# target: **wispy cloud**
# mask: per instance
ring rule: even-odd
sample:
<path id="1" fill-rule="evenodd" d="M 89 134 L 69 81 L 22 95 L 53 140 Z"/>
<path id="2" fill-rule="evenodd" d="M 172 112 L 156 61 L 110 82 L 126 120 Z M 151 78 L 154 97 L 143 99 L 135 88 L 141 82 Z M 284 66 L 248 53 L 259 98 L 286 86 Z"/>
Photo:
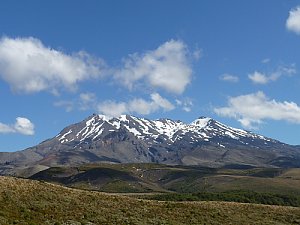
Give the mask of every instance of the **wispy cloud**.
<path id="1" fill-rule="evenodd" d="M 136 113 L 142 115 L 147 115 L 151 113 L 155 112 L 159 110 L 169 111 L 174 109 L 175 108 L 173 104 L 166 99 L 162 97 L 157 93 L 154 93 L 150 95 L 151 99 L 152 100 L 147 101 L 143 99 L 139 98 L 136 98 L 127 102 L 106 101 L 99 103 L 97 108 L 99 113 L 102 113 L 108 116 L 115 117 L 124 114 L 132 113 Z"/>
<path id="2" fill-rule="evenodd" d="M 300 35 L 300 6 L 298 6 L 295 8 L 290 10 L 288 19 L 287 19 L 286 23 L 286 27 L 287 29 Z"/>
<path id="3" fill-rule="evenodd" d="M 270 62 L 272 60 L 270 58 L 266 58 L 262 60 L 261 63 L 266 64 Z"/>
<path id="4" fill-rule="evenodd" d="M 97 111 L 108 116 L 115 117 L 124 114 L 135 113 L 141 115 L 146 115 L 150 114 L 159 110 L 168 111 L 173 110 L 175 107 L 171 102 L 157 93 L 150 94 L 150 100 L 146 100 L 142 98 L 134 98 L 127 102 L 123 102 L 111 100 L 108 100 L 100 102 L 96 97 L 95 93 L 81 93 L 76 99 L 70 100 L 64 100 L 55 102 L 53 106 L 65 108 L 66 112 L 70 112 L 74 110 L 84 110 L 82 111 L 88 110 Z M 191 106 L 192 103 L 185 102 L 181 103 L 182 107 L 186 108 Z"/>
<path id="5" fill-rule="evenodd" d="M 34 135 L 34 125 L 29 119 L 22 117 L 17 117 L 16 120 L 15 124 L 11 125 L 0 123 L 0 133 L 19 133 L 25 135 Z"/>
<path id="6" fill-rule="evenodd" d="M 281 66 L 277 68 L 277 70 L 269 74 L 256 71 L 248 75 L 248 77 L 253 83 L 260 84 L 266 84 L 270 82 L 278 80 L 280 77 L 285 76 L 290 76 L 296 73 L 297 72 L 294 64 L 290 66 Z"/>
<path id="7" fill-rule="evenodd" d="M 137 83 L 141 82 L 154 88 L 160 88 L 172 93 L 179 94 L 183 93 L 186 87 L 191 82 L 192 69 L 189 60 L 189 53 L 186 45 L 181 41 L 171 40 L 166 42 L 153 51 L 149 51 L 143 54 L 135 53 L 124 59 L 124 66 L 118 70 L 115 75 L 115 78 L 118 82 L 123 84 L 131 90 Z M 200 57 L 200 51 L 195 55 Z"/>
<path id="8" fill-rule="evenodd" d="M 239 81 L 239 77 L 231 74 L 224 74 L 220 76 L 219 79 L 225 81 L 229 82 L 236 83 Z"/>
<path id="9" fill-rule="evenodd" d="M 66 100 L 62 100 L 54 102 L 53 106 L 54 105 L 56 107 L 60 107 L 64 108 L 66 112 L 70 112 L 73 111 L 75 104 L 75 102 L 74 101 Z"/>
<path id="10" fill-rule="evenodd" d="M 96 95 L 95 94 L 90 92 L 85 92 L 87 93 L 81 93 L 79 96 L 79 100 L 78 102 L 80 111 L 81 110 L 87 110 L 91 108 L 94 108 L 95 104 L 97 101 Z"/>
<path id="11" fill-rule="evenodd" d="M 248 77 L 253 83 L 260 84 L 265 84 L 269 82 L 269 81 L 273 81 L 277 79 L 278 78 L 271 76 L 273 75 L 269 76 L 267 75 L 257 71 L 253 72 L 253 73 L 248 75 Z"/>
<path id="12" fill-rule="evenodd" d="M 273 99 L 269 99 L 263 92 L 258 92 L 250 94 L 234 97 L 230 97 L 226 107 L 214 108 L 214 112 L 221 116 L 226 117 L 237 119 L 243 127 L 250 129 L 254 129 L 265 120 L 280 120 L 300 124 L 300 106 L 293 102 L 283 101 L 285 102 L 279 102 Z"/>
<path id="13" fill-rule="evenodd" d="M 203 50 L 202 49 L 198 49 L 197 47 L 197 49 L 193 51 L 192 55 L 195 60 L 200 60 L 198 59 L 202 58 L 203 54 Z"/>
<path id="14" fill-rule="evenodd" d="M 90 110 L 94 110 L 96 107 L 97 102 L 97 98 L 95 94 L 90 92 L 86 92 L 84 93 L 80 93 L 78 97 L 74 99 L 70 100 L 61 100 L 54 102 L 54 106 L 63 108 L 67 111 L 65 112 L 70 112 L 74 110 L 74 109 L 78 109 L 83 111 Z"/>
<path id="15" fill-rule="evenodd" d="M 192 110 L 193 102 L 190 98 L 186 98 L 182 100 L 176 99 L 175 101 L 178 107 L 179 106 L 181 107 L 183 111 L 190 112 Z"/>
<path id="16" fill-rule="evenodd" d="M 5 37 L 0 39 L 0 77 L 7 82 L 14 91 L 30 93 L 48 90 L 56 94 L 58 88 L 64 87 L 70 90 L 76 89 L 78 82 L 85 80 L 92 79 L 102 76 L 102 70 L 105 66 L 104 62 L 100 59 L 96 59 L 84 52 L 79 52 L 69 55 L 57 50 L 44 46 L 40 40 L 31 37 L 27 38 L 11 38 Z"/>

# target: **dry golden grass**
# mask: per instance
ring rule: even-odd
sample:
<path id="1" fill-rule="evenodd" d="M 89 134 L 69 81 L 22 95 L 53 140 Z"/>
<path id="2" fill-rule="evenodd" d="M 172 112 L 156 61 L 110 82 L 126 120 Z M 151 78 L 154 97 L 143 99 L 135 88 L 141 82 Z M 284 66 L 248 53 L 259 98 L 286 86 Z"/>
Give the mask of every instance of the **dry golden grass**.
<path id="1" fill-rule="evenodd" d="M 282 174 L 279 176 L 282 178 L 287 179 L 300 180 L 300 168 L 292 168 L 287 170 Z"/>
<path id="2" fill-rule="evenodd" d="M 29 180 L 9 177 L 0 177 L 0 224 L 300 224 L 300 208 L 248 204 L 217 202 L 162 202 L 136 199 L 128 197 L 81 190 L 72 189 L 52 184 Z"/>

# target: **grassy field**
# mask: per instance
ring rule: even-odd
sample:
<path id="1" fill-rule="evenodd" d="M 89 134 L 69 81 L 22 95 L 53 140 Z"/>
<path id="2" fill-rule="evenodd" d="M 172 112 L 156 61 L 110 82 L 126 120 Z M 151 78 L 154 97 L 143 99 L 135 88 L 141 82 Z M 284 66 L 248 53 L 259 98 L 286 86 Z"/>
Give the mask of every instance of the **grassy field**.
<path id="1" fill-rule="evenodd" d="M 42 182 L 9 177 L 0 177 L 0 224 L 300 224 L 300 208 L 237 203 L 225 202 L 169 202 L 150 200 L 144 200 L 127 197 L 114 194 L 106 194 L 98 192 L 88 191 L 68 188 L 57 185 Z"/>

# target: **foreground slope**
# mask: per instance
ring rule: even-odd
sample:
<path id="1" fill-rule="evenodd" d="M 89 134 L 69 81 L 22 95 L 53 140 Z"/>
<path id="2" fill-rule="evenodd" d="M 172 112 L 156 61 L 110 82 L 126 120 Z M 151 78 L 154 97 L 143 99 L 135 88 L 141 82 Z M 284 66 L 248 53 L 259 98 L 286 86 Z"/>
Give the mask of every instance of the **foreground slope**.
<path id="1" fill-rule="evenodd" d="M 220 167 L 233 164 L 263 167 L 300 167 L 300 147 L 288 145 L 267 137 L 243 130 L 230 127 L 210 118 L 200 117 L 189 124 L 168 119 L 152 120 L 126 115 L 114 118 L 108 118 L 102 115 L 93 115 L 80 122 L 69 126 L 54 137 L 26 150 L 13 153 L 0 153 L 0 174 L 10 174 L 17 175 L 24 169 L 34 172 L 48 167 L 65 165 L 74 166 L 94 162 L 125 163 L 158 163 L 184 165 L 197 165 L 213 167 Z"/>
<path id="2" fill-rule="evenodd" d="M 114 195 L 71 189 L 51 184 L 17 178 L 5 177 L 0 177 L 0 224 L 110 224 L 218 224 L 300 224 L 300 208 L 235 203 L 215 202 L 167 202 L 140 200 L 122 196 Z"/>

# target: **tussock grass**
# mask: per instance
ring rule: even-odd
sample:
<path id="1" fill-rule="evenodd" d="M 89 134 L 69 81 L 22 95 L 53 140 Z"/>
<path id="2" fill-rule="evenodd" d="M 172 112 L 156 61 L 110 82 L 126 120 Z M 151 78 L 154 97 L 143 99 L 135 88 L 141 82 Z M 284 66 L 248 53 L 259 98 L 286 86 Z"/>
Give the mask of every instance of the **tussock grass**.
<path id="1" fill-rule="evenodd" d="M 168 202 L 152 200 L 143 200 L 122 196 L 68 188 L 43 182 L 9 177 L 0 177 L 0 224 L 110 224 L 300 224 L 300 208 L 249 204 L 226 202 Z"/>

